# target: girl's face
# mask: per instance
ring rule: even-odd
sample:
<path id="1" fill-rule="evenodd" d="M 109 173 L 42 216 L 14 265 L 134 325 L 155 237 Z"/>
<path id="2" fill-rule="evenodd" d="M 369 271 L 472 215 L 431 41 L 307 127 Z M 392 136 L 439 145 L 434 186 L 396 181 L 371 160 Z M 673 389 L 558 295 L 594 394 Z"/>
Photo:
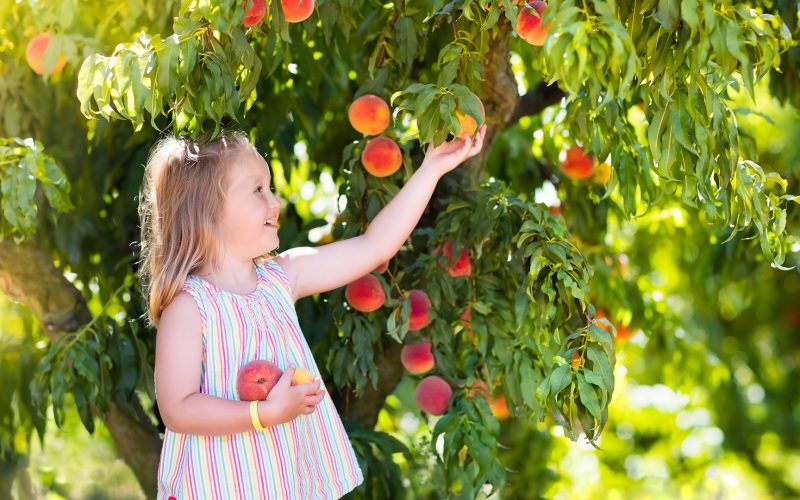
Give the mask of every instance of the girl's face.
<path id="1" fill-rule="evenodd" d="M 225 253 L 237 259 L 248 260 L 270 252 L 279 246 L 277 225 L 280 209 L 280 200 L 272 191 L 271 178 L 268 165 L 260 155 L 248 150 L 234 156 L 228 175 L 229 184 L 224 203 L 220 225 Z"/>

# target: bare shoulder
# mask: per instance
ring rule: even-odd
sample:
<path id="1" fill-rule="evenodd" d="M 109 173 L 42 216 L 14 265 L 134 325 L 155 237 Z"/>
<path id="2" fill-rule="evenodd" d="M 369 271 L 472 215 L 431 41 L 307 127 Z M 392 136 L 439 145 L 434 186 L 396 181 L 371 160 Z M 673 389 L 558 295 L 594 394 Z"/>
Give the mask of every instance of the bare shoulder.
<path id="1" fill-rule="evenodd" d="M 162 313 L 161 319 L 159 325 L 159 331 L 165 326 L 165 322 L 171 325 L 173 323 L 180 325 L 191 327 L 196 326 L 201 327 L 201 316 L 196 302 L 189 293 L 183 291 L 178 293 L 166 307 Z"/>

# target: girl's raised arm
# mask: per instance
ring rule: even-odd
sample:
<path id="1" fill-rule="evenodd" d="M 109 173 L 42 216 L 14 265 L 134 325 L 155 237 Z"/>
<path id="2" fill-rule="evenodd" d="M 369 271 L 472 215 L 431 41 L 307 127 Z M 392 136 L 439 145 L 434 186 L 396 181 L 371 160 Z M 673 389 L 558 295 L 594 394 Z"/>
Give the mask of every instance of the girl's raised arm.
<path id="1" fill-rule="evenodd" d="M 434 148 L 429 148 L 421 165 L 395 197 L 379 212 L 363 235 L 317 247 L 299 247 L 282 252 L 275 260 L 283 267 L 292 286 L 294 300 L 310 295 L 331 290 L 345 285 L 370 272 L 396 254 L 416 226 L 441 176 L 476 154 L 481 150 L 486 127 L 485 123 L 473 139 L 463 136 Z"/>

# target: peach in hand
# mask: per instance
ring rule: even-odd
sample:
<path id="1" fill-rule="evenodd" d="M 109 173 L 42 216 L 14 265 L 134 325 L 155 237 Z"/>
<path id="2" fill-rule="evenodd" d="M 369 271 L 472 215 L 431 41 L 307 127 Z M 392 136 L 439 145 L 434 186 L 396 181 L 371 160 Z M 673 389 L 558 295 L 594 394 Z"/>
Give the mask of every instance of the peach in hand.
<path id="1" fill-rule="evenodd" d="M 264 360 L 254 360 L 246 364 L 238 371 L 237 378 L 237 393 L 240 399 L 246 401 L 261 400 L 265 400 L 272 389 L 277 383 L 282 374 L 282 370 L 272 362 Z"/>
<path id="2" fill-rule="evenodd" d="M 314 374 L 308 370 L 302 367 L 296 367 L 294 371 L 292 376 L 291 385 L 301 385 L 308 384 L 314 381 Z"/>
<path id="3" fill-rule="evenodd" d="M 462 113 L 457 110 L 456 113 L 456 117 L 459 123 L 460 129 L 459 135 L 466 133 L 471 137 L 475 134 L 478 128 L 477 121 L 470 115 Z M 485 121 L 485 109 L 483 103 L 478 99 L 481 119 Z"/>

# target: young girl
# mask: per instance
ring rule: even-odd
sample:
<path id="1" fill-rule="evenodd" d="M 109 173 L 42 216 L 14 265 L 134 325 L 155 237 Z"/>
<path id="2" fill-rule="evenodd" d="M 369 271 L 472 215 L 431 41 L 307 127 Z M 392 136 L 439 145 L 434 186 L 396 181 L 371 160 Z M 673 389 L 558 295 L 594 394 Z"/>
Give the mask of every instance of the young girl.
<path id="1" fill-rule="evenodd" d="M 166 429 L 158 472 L 158 499 L 325 499 L 342 497 L 364 480 L 340 418 L 319 376 L 320 372 L 299 326 L 294 304 L 300 298 L 340 287 L 366 274 L 394 256 L 415 227 L 440 177 L 480 151 L 485 131 L 485 124 L 474 139 L 464 136 L 428 150 L 421 165 L 394 199 L 378 214 L 363 235 L 315 248 L 294 248 L 270 258 L 279 243 L 277 228 L 281 202 L 272 191 L 268 165 L 242 133 L 227 134 L 204 145 L 170 138 L 158 142 L 147 163 L 140 203 L 142 230 L 142 277 L 148 302 L 148 319 L 157 327 L 155 381 L 158 407 Z M 236 388 L 238 370 L 248 362 L 257 359 L 271 360 L 284 372 L 266 400 L 252 403 L 238 399 Z M 290 385 L 294 367 L 303 366 L 317 376 L 311 384 Z"/>

